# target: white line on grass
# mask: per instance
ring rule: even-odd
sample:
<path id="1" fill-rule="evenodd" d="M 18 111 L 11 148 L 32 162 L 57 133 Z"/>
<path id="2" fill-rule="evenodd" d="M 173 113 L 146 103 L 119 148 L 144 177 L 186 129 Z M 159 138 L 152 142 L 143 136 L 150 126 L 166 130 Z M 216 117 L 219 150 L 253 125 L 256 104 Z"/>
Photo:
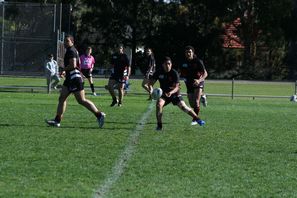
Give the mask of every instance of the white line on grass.
<path id="1" fill-rule="evenodd" d="M 128 142 L 113 168 L 111 174 L 107 177 L 103 183 L 95 192 L 94 198 L 103 198 L 109 191 L 112 186 L 120 177 L 124 172 L 125 167 L 126 167 L 129 160 L 133 154 L 136 148 L 136 143 L 138 139 L 141 132 L 142 132 L 143 128 L 146 123 L 148 118 L 153 110 L 154 102 L 151 102 L 147 110 L 142 116 L 136 127 L 130 135 Z"/>

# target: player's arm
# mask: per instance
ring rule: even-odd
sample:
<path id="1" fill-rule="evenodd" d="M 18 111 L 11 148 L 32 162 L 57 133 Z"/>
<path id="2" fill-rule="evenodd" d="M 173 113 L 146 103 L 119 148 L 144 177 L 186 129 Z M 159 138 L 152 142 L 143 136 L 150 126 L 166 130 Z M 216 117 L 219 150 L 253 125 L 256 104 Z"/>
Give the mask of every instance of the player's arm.
<path id="1" fill-rule="evenodd" d="M 95 59 L 92 55 L 92 62 L 91 71 L 93 71 L 95 63 Z"/>
<path id="2" fill-rule="evenodd" d="M 69 61 L 69 65 L 68 65 L 65 67 L 64 68 L 65 71 L 70 71 L 76 69 L 78 66 L 77 62 L 78 62 L 77 58 L 70 58 Z"/>
<path id="3" fill-rule="evenodd" d="M 201 74 L 199 78 L 194 80 L 194 82 L 195 80 L 194 85 L 198 85 L 198 84 L 206 79 L 208 75 L 207 71 L 204 69 L 204 73 L 203 71 L 202 76 Z"/>

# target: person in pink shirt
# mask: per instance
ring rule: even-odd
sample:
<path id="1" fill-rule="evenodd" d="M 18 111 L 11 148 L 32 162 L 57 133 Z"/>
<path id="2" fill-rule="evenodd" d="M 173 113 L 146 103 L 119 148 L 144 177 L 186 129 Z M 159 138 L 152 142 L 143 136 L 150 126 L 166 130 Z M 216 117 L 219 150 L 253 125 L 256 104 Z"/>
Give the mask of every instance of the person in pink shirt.
<path id="1" fill-rule="evenodd" d="M 96 96 L 97 95 L 94 88 L 94 83 L 92 77 L 92 73 L 95 62 L 95 60 L 93 56 L 91 55 L 92 51 L 92 49 L 91 47 L 87 47 L 85 54 L 81 55 L 80 58 L 80 66 L 82 74 L 88 79 L 92 92 L 92 95 Z"/>

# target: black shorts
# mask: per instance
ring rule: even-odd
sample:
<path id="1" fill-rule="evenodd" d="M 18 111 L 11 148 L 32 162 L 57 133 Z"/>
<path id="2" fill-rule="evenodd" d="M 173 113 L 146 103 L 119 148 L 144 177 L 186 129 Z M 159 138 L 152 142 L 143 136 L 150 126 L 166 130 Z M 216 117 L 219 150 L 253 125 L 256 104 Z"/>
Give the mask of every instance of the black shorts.
<path id="1" fill-rule="evenodd" d="M 65 86 L 66 86 L 69 92 L 74 92 L 84 90 L 84 84 L 82 78 L 78 77 L 71 79 L 66 79 L 63 84 Z"/>
<path id="2" fill-rule="evenodd" d="M 92 74 L 91 69 L 81 69 L 81 73 L 87 78 L 93 77 L 92 76 Z"/>
<path id="3" fill-rule="evenodd" d="M 194 82 L 189 83 L 187 82 L 185 83 L 187 88 L 187 93 L 189 94 L 194 93 L 194 90 L 200 88 L 198 89 L 203 89 L 204 87 L 204 81 L 203 81 L 201 82 L 200 82 L 198 86 L 194 86 L 193 83 Z"/>
<path id="4" fill-rule="evenodd" d="M 164 101 L 165 99 L 165 105 L 163 106 L 169 105 L 167 104 L 172 103 L 173 105 L 177 105 L 182 101 L 183 101 L 182 95 L 179 94 L 175 94 L 169 97 L 168 97 L 163 94 L 161 97 Z"/>
<path id="5" fill-rule="evenodd" d="M 126 83 L 126 81 L 127 79 L 122 75 L 117 74 L 113 73 L 112 73 L 109 79 L 114 80 L 119 83 Z"/>

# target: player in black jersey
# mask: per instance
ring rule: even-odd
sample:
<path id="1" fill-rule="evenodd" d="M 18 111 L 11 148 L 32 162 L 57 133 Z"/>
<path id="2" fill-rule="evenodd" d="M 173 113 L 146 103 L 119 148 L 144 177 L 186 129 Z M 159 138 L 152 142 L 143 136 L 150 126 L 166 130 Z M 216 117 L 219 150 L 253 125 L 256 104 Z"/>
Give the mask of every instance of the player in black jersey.
<path id="1" fill-rule="evenodd" d="M 130 74 L 131 70 L 130 63 L 128 56 L 124 53 L 124 49 L 122 45 L 118 45 L 118 50 L 116 53 L 112 54 L 111 60 L 111 64 L 112 70 L 113 70 L 109 79 L 108 85 L 107 87 L 112 97 L 112 100 L 111 107 L 117 104 L 121 107 L 124 95 L 124 88 L 126 81 L 128 81 Z M 119 87 L 118 88 L 118 100 L 115 94 L 114 89 L 115 86 Z"/>
<path id="2" fill-rule="evenodd" d="M 66 102 L 69 95 L 73 93 L 78 103 L 86 108 L 93 113 L 97 118 L 98 123 L 100 128 L 102 128 L 104 123 L 105 114 L 97 109 L 93 102 L 85 98 L 85 94 L 83 80 L 82 76 L 79 69 L 79 56 L 77 51 L 74 45 L 74 38 L 69 35 L 65 37 L 64 43 L 66 48 L 66 52 L 64 58 L 64 65 L 63 72 L 65 76 L 65 80 L 63 84 L 62 89 L 60 93 L 56 116 L 54 120 L 46 120 L 46 123 L 51 126 L 60 127 L 60 123 L 64 113 L 66 109 Z"/>
<path id="3" fill-rule="evenodd" d="M 160 84 L 160 88 L 164 91 L 163 92 L 162 96 L 157 100 L 156 106 L 156 110 L 157 126 L 156 130 L 162 130 L 162 121 L 163 107 L 170 103 L 177 106 L 186 113 L 190 115 L 195 122 L 201 126 L 202 126 L 206 123 L 204 121 L 200 119 L 197 115 L 191 108 L 187 106 L 182 97 L 180 93 L 180 90 L 179 75 L 176 70 L 172 69 L 172 62 L 170 58 L 169 57 L 165 57 L 165 59 L 162 65 L 163 69 L 157 70 L 152 77 L 152 80 L 149 82 L 152 84 L 157 80 L 159 80 Z"/>
<path id="4" fill-rule="evenodd" d="M 152 100 L 152 96 L 153 86 L 149 84 L 149 82 L 156 70 L 156 65 L 154 56 L 153 52 L 151 48 L 147 48 L 145 51 L 146 55 L 145 54 L 144 65 L 145 71 L 144 78 L 142 83 L 142 87 L 149 93 L 149 97 L 148 100 Z"/>
<path id="5" fill-rule="evenodd" d="M 202 99 L 204 105 L 206 106 L 206 97 L 207 96 L 203 95 L 204 83 L 205 79 L 208 75 L 202 60 L 201 60 L 195 55 L 195 51 L 193 47 L 188 45 L 185 49 L 185 55 L 186 59 L 185 61 L 180 68 L 180 74 L 182 78 L 184 78 L 187 89 L 187 94 L 190 106 L 191 106 L 196 114 L 199 115 L 200 109 L 200 100 Z M 193 120 L 192 124 L 195 125 L 196 122 Z"/>

